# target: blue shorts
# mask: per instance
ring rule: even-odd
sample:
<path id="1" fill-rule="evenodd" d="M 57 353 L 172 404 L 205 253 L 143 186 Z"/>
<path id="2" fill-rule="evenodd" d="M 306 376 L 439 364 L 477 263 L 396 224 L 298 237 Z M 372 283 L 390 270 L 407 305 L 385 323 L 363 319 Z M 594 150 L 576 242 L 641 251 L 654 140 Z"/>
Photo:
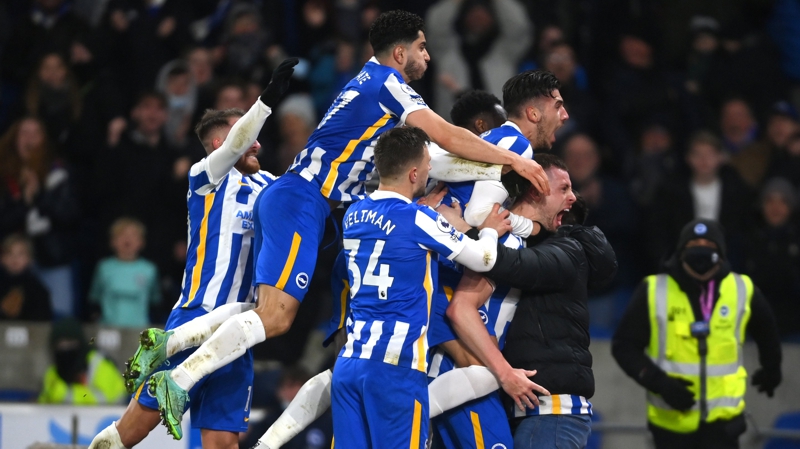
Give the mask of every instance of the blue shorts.
<path id="1" fill-rule="evenodd" d="M 430 317 L 430 324 L 428 334 L 428 343 L 431 348 L 445 342 L 459 339 L 446 315 L 446 311 L 462 277 L 462 273 L 454 270 L 447 266 L 440 263 L 438 273 L 436 291 L 433 298 Z M 483 320 L 484 324 L 488 324 L 488 315 L 484 306 L 480 307 L 479 312 Z M 493 326 L 487 326 L 490 336 L 496 336 Z"/>
<path id="2" fill-rule="evenodd" d="M 339 357 L 334 368 L 331 390 L 335 448 L 382 449 L 425 449 L 428 433 L 429 404 L 426 377 L 424 373 L 374 360 Z"/>
<path id="3" fill-rule="evenodd" d="M 253 374 L 253 354 L 249 348 L 244 355 L 200 380 L 189 392 L 190 401 L 188 405 L 191 415 L 191 428 L 236 432 L 246 432 L 248 425 L 252 396 Z M 189 321 L 204 312 L 202 308 L 195 309 L 174 309 L 170 315 L 165 329 L 169 330 Z M 149 380 L 132 397 L 144 406 L 153 409 L 158 409 L 158 401 L 148 392 Z M 190 348 L 172 356 L 161 366 L 156 371 L 174 368 L 198 348 Z"/>
<path id="4" fill-rule="evenodd" d="M 330 214 L 329 204 L 316 185 L 294 173 L 289 172 L 279 178 L 259 194 L 254 205 L 254 214 L 255 236 L 254 249 L 256 256 L 254 285 L 263 284 L 273 286 L 302 301 L 307 292 L 316 264 L 318 252 L 324 232 L 326 219 Z"/>
<path id="5" fill-rule="evenodd" d="M 447 411 L 432 420 L 434 431 L 443 447 L 450 449 L 477 449 L 481 448 L 508 449 L 513 449 L 513 439 L 506 414 L 501 401 L 499 392 L 495 391 L 487 396 L 474 400 L 452 410 Z"/>
<path id="6" fill-rule="evenodd" d="M 344 251 L 341 249 L 334 263 L 331 274 L 332 310 L 332 315 L 325 327 L 325 339 L 322 345 L 326 347 L 332 342 L 336 333 L 346 325 L 347 317 L 349 313 L 350 298 L 349 291 L 349 279 L 347 267 L 347 262 Z"/>

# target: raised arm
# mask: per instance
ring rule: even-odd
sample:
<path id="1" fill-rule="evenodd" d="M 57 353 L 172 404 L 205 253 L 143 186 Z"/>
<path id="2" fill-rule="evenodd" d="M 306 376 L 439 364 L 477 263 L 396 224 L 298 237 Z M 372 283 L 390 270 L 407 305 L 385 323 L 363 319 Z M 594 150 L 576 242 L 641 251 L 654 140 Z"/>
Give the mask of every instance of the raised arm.
<path id="1" fill-rule="evenodd" d="M 442 148 L 435 143 L 431 143 L 428 148 L 431 159 L 429 176 L 434 179 L 447 182 L 459 182 L 483 180 L 500 180 L 503 166 L 502 165 L 477 162 L 458 157 L 454 154 L 447 151 Z"/>
<path id="2" fill-rule="evenodd" d="M 476 227 L 481 225 L 491 211 L 495 203 L 502 204 L 508 199 L 509 195 L 507 190 L 500 181 L 477 181 L 474 186 L 472 194 L 464 210 L 464 219 L 471 226 Z M 533 223 L 530 219 L 510 212 L 509 217 L 512 228 L 511 232 L 516 235 L 525 238 L 531 235 L 534 227 Z"/>
<path id="3" fill-rule="evenodd" d="M 409 113 L 405 120 L 405 124 L 418 127 L 424 130 L 434 142 L 450 152 L 466 159 L 493 164 L 509 165 L 515 171 L 530 181 L 537 190 L 545 195 L 549 194 L 549 181 L 541 166 L 533 160 L 525 158 L 513 152 L 500 148 L 481 139 L 466 129 L 457 127 L 447 122 L 436 113 L 427 108 L 422 108 Z"/>
<path id="4" fill-rule="evenodd" d="M 239 159 L 254 143 L 264 123 L 272 111 L 272 107 L 277 103 L 287 89 L 295 66 L 299 62 L 295 57 L 282 62 L 274 72 L 269 84 L 249 110 L 234 125 L 220 148 L 212 152 L 206 159 L 206 170 L 209 176 L 209 181 L 214 185 L 228 174 Z"/>

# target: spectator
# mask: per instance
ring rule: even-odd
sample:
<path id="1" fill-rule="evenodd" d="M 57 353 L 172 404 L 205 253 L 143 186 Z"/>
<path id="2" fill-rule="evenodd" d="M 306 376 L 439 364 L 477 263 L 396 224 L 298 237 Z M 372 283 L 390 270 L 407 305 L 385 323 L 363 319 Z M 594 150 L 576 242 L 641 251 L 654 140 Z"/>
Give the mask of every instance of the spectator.
<path id="1" fill-rule="evenodd" d="M 281 142 L 278 146 L 276 151 L 266 156 L 273 162 L 266 167 L 272 173 L 285 173 L 298 154 L 305 149 L 308 138 L 316 127 L 318 121 L 315 114 L 314 104 L 310 96 L 306 94 L 294 94 L 285 98 L 277 108 L 276 112 L 281 138 Z"/>
<path id="2" fill-rule="evenodd" d="M 275 402 L 279 404 L 281 409 L 267 414 L 263 420 L 249 423 L 248 431 L 240 439 L 239 447 L 243 449 L 253 447 L 258 443 L 258 439 L 275 421 L 294 398 L 300 389 L 311 377 L 305 369 L 298 366 L 284 369 L 277 387 Z M 329 409 L 311 425 L 303 430 L 281 448 L 286 449 L 320 449 L 330 447 L 333 434 L 331 413 Z"/>
<path id="3" fill-rule="evenodd" d="M 22 232 L 32 239 L 34 248 L 34 258 L 38 273 L 50 292 L 54 314 L 59 316 L 72 315 L 77 311 L 74 303 L 72 263 L 75 257 L 75 232 L 81 216 L 78 203 L 68 169 L 53 153 L 42 122 L 36 118 L 26 117 L 14 124 L 0 140 L 0 171 L 2 175 L 0 209 L 2 235 L 12 232 Z"/>
<path id="4" fill-rule="evenodd" d="M 67 0 L 33 0 L 31 4 L 30 12 L 15 24 L 9 42 L 15 43 L 5 49 L 2 74 L 3 79 L 18 86 L 22 85 L 36 64 L 47 52 L 56 52 L 62 55 L 70 55 L 70 62 L 74 65 L 85 65 L 92 61 L 92 34 L 89 25 L 77 16 L 70 9 Z"/>
<path id="5" fill-rule="evenodd" d="M 167 120 L 165 126 L 165 136 L 169 144 L 177 148 L 182 148 L 186 146 L 190 131 L 191 121 L 194 114 L 197 101 L 197 89 L 188 65 L 184 60 L 173 60 L 166 64 L 160 71 L 156 84 L 156 89 L 166 97 L 167 103 Z"/>
<path id="6" fill-rule="evenodd" d="M 262 18 L 256 7 L 245 3 L 238 3 L 232 7 L 226 20 L 225 30 L 220 45 L 215 50 L 221 63 L 219 69 L 226 76 L 252 80 L 261 80 L 268 74 L 269 62 L 266 56 L 268 47 L 274 45 L 274 37 L 272 32 L 264 26 Z M 273 52 L 280 49 L 273 47 Z"/>
<path id="7" fill-rule="evenodd" d="M 117 327 L 144 328 L 149 325 L 148 310 L 160 303 L 160 296 L 158 270 L 153 263 L 140 257 L 140 252 L 145 244 L 145 228 L 140 221 L 128 218 L 120 218 L 115 221 L 110 230 L 110 242 L 114 255 L 101 261 L 96 268 L 89 296 L 90 302 L 100 307 L 102 314 L 101 323 Z"/>
<path id="8" fill-rule="evenodd" d="M 439 114 L 446 117 L 459 94 L 471 88 L 485 90 L 498 96 L 502 94 L 502 87 L 506 80 L 517 73 L 517 64 L 531 44 L 531 24 L 523 6 L 517 0 L 471 0 L 460 2 L 441 0 L 429 9 L 426 19 L 427 45 L 436 70 L 434 103 Z"/>
<path id="9" fill-rule="evenodd" d="M 121 216 L 129 216 L 141 220 L 148 232 L 148 244 L 143 253 L 144 257 L 155 262 L 161 270 L 167 265 L 172 253 L 172 245 L 175 240 L 185 240 L 185 215 L 173 211 L 185 210 L 186 184 L 186 160 L 165 140 L 163 131 L 167 118 L 166 99 L 160 94 L 151 91 L 141 95 L 131 111 L 131 127 L 127 132 L 123 132 L 117 145 L 110 147 L 101 154 L 96 164 L 94 204 L 101 213 L 99 223 L 102 229 L 108 229 L 113 220 Z M 106 246 L 98 243 L 99 248 Z"/>
<path id="10" fill-rule="evenodd" d="M 246 110 L 245 95 L 244 87 L 240 83 L 229 81 L 219 86 L 217 90 L 213 108 L 219 110 L 234 108 Z"/>
<path id="11" fill-rule="evenodd" d="M 691 38 L 691 45 L 687 57 L 687 71 L 686 90 L 693 94 L 700 94 L 705 88 L 707 83 L 714 80 L 709 80 L 708 75 L 709 68 L 719 47 L 719 23 L 713 17 L 705 16 L 696 16 L 691 19 L 690 27 L 692 35 Z"/>
<path id="12" fill-rule="evenodd" d="M 773 150 L 768 171 L 769 176 L 780 176 L 792 181 L 796 184 L 800 182 L 800 159 L 797 158 L 800 154 L 792 154 L 789 148 L 800 135 L 800 126 L 796 109 L 786 101 L 782 101 L 774 105 L 767 125 L 767 138 Z"/>
<path id="13" fill-rule="evenodd" d="M 653 123 L 644 128 L 639 139 L 639 152 L 635 157 L 631 183 L 631 190 L 634 199 L 640 208 L 647 209 L 654 205 L 654 200 L 658 187 L 673 178 L 677 170 L 677 156 L 673 148 L 673 140 L 672 133 L 663 124 Z"/>
<path id="14" fill-rule="evenodd" d="M 781 336 L 800 335 L 800 234 L 796 226 L 792 221 L 792 216 L 797 206 L 797 196 L 794 188 L 790 182 L 782 178 L 774 178 L 767 182 L 761 193 L 761 212 L 763 223 L 749 238 L 747 256 L 747 270 L 754 282 L 761 288 L 777 319 L 778 327 Z"/>
<path id="15" fill-rule="evenodd" d="M 721 141 L 712 133 L 700 130 L 689 139 L 686 161 L 690 169 L 689 176 L 666 180 L 658 190 L 646 232 L 651 268 L 658 269 L 661 261 L 665 260 L 678 237 L 683 224 L 697 218 L 704 218 L 719 221 L 725 230 L 729 256 L 728 261 L 735 267 L 741 267 L 743 262 L 742 246 L 744 233 L 750 229 L 753 194 L 735 171 L 723 164 L 724 156 Z"/>
<path id="16" fill-rule="evenodd" d="M 616 294 L 620 289 L 631 288 L 635 282 L 637 217 L 633 201 L 625 185 L 617 180 L 601 174 L 601 158 L 595 142 L 585 134 L 576 134 L 564 143 L 564 161 L 567 165 L 574 189 L 582 195 L 590 212 L 585 223 L 586 226 L 596 226 L 601 229 L 616 253 L 619 266 L 617 274 L 613 282 L 608 283 L 603 290 L 595 291 L 589 305 L 592 318 L 592 325 L 611 330 L 616 317 L 614 313 L 613 302 Z"/>
<path id="17" fill-rule="evenodd" d="M 4 239 L 2 246 L 2 267 L 0 267 L 0 320 L 48 321 L 52 320 L 52 309 L 50 303 L 50 294 L 33 272 L 32 266 L 33 254 L 32 245 L 29 239 L 19 234 L 12 234 Z"/>
<path id="18" fill-rule="evenodd" d="M 660 274 L 646 277 L 635 292 L 613 338 L 612 353 L 624 372 L 647 390 L 648 425 L 657 449 L 698 448 L 739 449 L 738 438 L 745 431 L 744 402 L 747 379 L 742 350 L 746 331 L 757 343 L 761 367 L 752 374 L 752 384 L 771 398 L 781 381 L 781 348 L 773 315 L 763 295 L 747 276 L 733 272 L 728 263 L 724 233 L 717 221 L 699 218 L 686 224 L 681 231 L 674 255 Z"/>
<path id="19" fill-rule="evenodd" d="M 741 98 L 736 97 L 725 101 L 720 110 L 720 129 L 726 157 L 730 158 L 731 164 L 739 173 L 742 178 L 753 188 L 757 187 L 758 183 L 766 168 L 764 160 L 768 162 L 769 149 L 759 142 L 759 128 L 751 109 L 749 105 Z"/>
<path id="20" fill-rule="evenodd" d="M 54 362 L 47 370 L 44 376 L 42 390 L 38 399 L 38 403 L 49 404 L 89 405 L 117 404 L 127 397 L 123 378 L 115 365 L 96 350 L 91 350 L 83 332 L 81 323 L 71 318 L 65 318 L 53 324 L 49 340 L 51 353 Z"/>
<path id="21" fill-rule="evenodd" d="M 63 57 L 57 53 L 47 53 L 40 60 L 37 69 L 31 79 L 24 100 L 25 114 L 40 117 L 47 128 L 48 135 L 51 141 L 63 144 L 67 139 L 71 130 L 80 118 L 82 107 L 82 100 L 77 82 Z"/>

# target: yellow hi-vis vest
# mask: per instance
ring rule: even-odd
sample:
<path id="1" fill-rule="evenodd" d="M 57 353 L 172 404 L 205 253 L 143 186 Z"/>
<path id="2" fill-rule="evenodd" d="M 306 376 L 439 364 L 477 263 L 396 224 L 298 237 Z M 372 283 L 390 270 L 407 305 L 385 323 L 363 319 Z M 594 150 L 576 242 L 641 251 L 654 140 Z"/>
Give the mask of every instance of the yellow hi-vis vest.
<path id="1" fill-rule="evenodd" d="M 753 283 L 748 276 L 732 273 L 722 280 L 719 287 L 719 296 L 709 320 L 709 334 L 706 338 L 707 344 L 707 355 L 701 355 L 699 340 L 691 335 L 690 324 L 700 320 L 695 317 L 690 302 L 675 280 L 667 275 L 656 275 L 647 277 L 649 314 L 651 334 L 648 355 L 653 362 L 671 376 L 692 382 L 691 390 L 696 402 L 692 408 L 684 412 L 673 409 L 658 395 L 648 391 L 647 395 L 649 423 L 677 433 L 689 433 L 697 430 L 701 421 L 706 422 L 730 419 L 743 413 L 747 374 L 743 364 L 742 345 L 751 310 L 750 306 L 753 290 Z"/>

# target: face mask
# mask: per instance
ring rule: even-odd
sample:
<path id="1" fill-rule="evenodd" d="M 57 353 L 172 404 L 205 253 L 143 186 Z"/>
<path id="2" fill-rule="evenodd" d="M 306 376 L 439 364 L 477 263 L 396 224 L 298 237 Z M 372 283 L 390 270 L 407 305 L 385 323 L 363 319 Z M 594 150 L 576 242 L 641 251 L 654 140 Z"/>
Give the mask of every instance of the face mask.
<path id="1" fill-rule="evenodd" d="M 59 376 L 67 383 L 74 383 L 78 382 L 81 373 L 86 372 L 86 356 L 80 348 L 75 348 L 64 350 L 57 350 L 54 355 L 56 370 Z"/>
<path id="2" fill-rule="evenodd" d="M 696 273 L 702 276 L 718 265 L 720 258 L 716 249 L 707 247 L 694 247 L 684 249 L 682 260 Z"/>
<path id="3" fill-rule="evenodd" d="M 192 99 L 187 95 L 182 96 L 168 96 L 169 109 L 183 109 L 187 107 Z"/>

